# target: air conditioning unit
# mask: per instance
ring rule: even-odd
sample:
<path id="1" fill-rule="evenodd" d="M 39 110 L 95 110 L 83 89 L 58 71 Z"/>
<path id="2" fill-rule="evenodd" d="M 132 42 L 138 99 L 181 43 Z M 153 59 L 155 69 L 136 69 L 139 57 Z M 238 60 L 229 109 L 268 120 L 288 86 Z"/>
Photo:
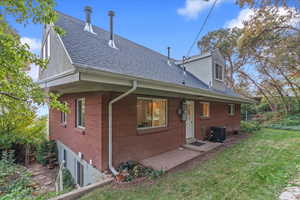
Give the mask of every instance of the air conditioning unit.
<path id="1" fill-rule="evenodd" d="M 224 142 L 225 138 L 226 140 L 226 128 L 224 127 L 211 127 L 210 130 L 210 139 L 208 140 L 215 142 L 222 142 L 220 143 Z"/>

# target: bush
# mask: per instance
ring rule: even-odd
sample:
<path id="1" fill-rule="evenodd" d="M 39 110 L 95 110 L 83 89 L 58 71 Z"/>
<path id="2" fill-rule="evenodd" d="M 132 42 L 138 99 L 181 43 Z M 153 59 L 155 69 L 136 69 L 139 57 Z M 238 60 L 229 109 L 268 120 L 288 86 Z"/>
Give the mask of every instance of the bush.
<path id="1" fill-rule="evenodd" d="M 15 164 L 14 161 L 13 155 L 13 151 L 8 152 L 4 151 L 3 150 L 0 162 L 0 200 L 17 199 L 25 199 L 30 197 L 32 189 L 30 185 L 30 175 L 27 171 L 26 168 L 20 165 Z"/>
<path id="2" fill-rule="evenodd" d="M 247 133 L 252 133 L 261 129 L 261 126 L 259 122 L 255 121 L 241 121 L 241 131 Z"/>
<path id="3" fill-rule="evenodd" d="M 266 123 L 265 127 L 268 128 L 278 129 L 289 130 L 300 130 L 300 113 L 296 114 L 291 114 L 283 117 L 279 120 L 275 121 L 272 121 L 268 123 Z"/>
<path id="4" fill-rule="evenodd" d="M 147 167 L 144 166 L 135 161 L 126 161 L 128 162 L 121 163 L 118 168 L 119 173 L 120 171 L 121 176 L 124 176 L 124 179 L 121 179 L 121 181 L 129 182 L 132 181 L 137 178 L 144 177 L 155 178 L 159 177 L 164 173 L 163 170 L 155 170 L 151 168 Z"/>
<path id="5" fill-rule="evenodd" d="M 67 168 L 65 168 L 62 170 L 63 176 L 63 186 L 64 190 L 67 189 L 73 189 L 75 186 L 74 180 L 70 172 Z"/>
<path id="6" fill-rule="evenodd" d="M 57 147 L 55 141 L 50 141 L 46 140 L 42 142 L 37 146 L 37 147 L 35 155 L 37 161 L 41 164 L 45 166 L 46 165 L 50 163 L 50 159 L 54 157 L 55 158 L 57 159 Z"/>

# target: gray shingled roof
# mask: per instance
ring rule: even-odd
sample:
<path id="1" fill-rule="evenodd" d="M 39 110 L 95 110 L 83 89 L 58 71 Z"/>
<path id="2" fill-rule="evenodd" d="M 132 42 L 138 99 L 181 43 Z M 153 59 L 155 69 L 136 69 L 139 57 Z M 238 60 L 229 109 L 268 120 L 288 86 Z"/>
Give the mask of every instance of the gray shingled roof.
<path id="1" fill-rule="evenodd" d="M 66 34 L 62 36 L 62 40 L 74 64 L 115 73 L 127 75 L 154 80 L 181 85 L 183 80 L 185 80 L 185 85 L 189 87 L 210 90 L 217 93 L 225 94 L 229 96 L 239 96 L 231 91 L 222 92 L 211 89 L 206 84 L 187 71 L 185 76 L 183 69 L 177 65 L 173 63 L 169 66 L 167 57 L 159 53 L 121 37 L 117 35 L 114 36 L 115 42 L 118 49 L 113 49 L 108 44 L 110 33 L 98 27 L 93 26 L 95 34 L 84 31 L 85 22 L 59 12 L 59 18 L 55 25 L 57 25 L 65 30 Z"/>

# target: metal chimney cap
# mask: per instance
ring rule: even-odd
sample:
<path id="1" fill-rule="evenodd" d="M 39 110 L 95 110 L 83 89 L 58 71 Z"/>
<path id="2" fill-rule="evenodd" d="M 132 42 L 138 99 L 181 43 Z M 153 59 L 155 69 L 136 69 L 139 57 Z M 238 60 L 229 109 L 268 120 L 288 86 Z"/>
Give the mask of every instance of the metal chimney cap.
<path id="1" fill-rule="evenodd" d="M 92 11 L 92 7 L 89 6 L 85 6 L 84 11 L 87 12 L 91 13 Z"/>
<path id="2" fill-rule="evenodd" d="M 108 16 L 112 16 L 110 17 L 115 16 L 115 12 L 111 10 L 109 11 L 108 12 Z"/>

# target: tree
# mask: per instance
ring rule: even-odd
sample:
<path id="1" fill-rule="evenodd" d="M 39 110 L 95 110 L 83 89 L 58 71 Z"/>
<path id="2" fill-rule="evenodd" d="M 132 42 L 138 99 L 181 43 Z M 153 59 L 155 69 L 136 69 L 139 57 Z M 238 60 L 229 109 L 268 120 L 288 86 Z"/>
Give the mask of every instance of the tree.
<path id="1" fill-rule="evenodd" d="M 6 150 L 13 147 L 13 145 L 22 145 L 25 149 L 25 158 L 27 158 L 31 147 L 37 144 L 46 137 L 45 130 L 46 126 L 45 119 L 37 119 L 35 112 L 36 106 L 48 103 L 50 107 L 59 109 L 63 111 L 67 111 L 66 106 L 58 101 L 59 94 L 50 93 L 46 92 L 25 73 L 28 69 L 29 65 L 34 64 L 42 68 L 46 68 L 47 62 L 29 51 L 29 45 L 20 43 L 20 37 L 5 20 L 5 17 L 9 15 L 14 17 L 17 22 L 25 25 L 29 23 L 44 24 L 52 24 L 56 19 L 56 14 L 53 8 L 55 4 L 53 0 L 19 0 L 15 1 L 9 0 L 4 0 L 0 2 L 0 150 Z M 60 33 L 61 29 L 55 28 Z M 25 165 L 26 163 L 29 159 L 25 159 Z"/>
<path id="2" fill-rule="evenodd" d="M 300 19 L 300 15 L 298 10 L 291 8 L 263 7 L 258 9 L 254 9 L 254 16 L 249 20 L 244 23 L 244 27 L 240 29 L 236 28 L 230 29 L 221 29 L 209 33 L 197 43 L 201 51 L 211 51 L 216 48 L 219 48 L 225 59 L 229 68 L 226 78 L 229 86 L 239 93 L 245 96 L 257 95 L 262 95 L 273 111 L 277 109 L 276 105 L 279 101 L 283 106 L 285 113 L 290 112 L 291 103 L 290 99 L 294 98 L 300 107 L 300 94 L 299 79 L 297 75 L 300 71 L 300 46 L 298 45 L 300 41 L 300 32 L 295 19 Z"/>
<path id="3" fill-rule="evenodd" d="M 237 41 L 241 34 L 241 30 L 237 28 L 232 28 L 234 29 L 220 29 L 216 31 L 210 32 L 206 35 L 200 40 L 198 42 L 198 46 L 201 52 L 201 53 L 210 52 L 215 49 L 218 48 L 224 57 L 230 69 L 226 68 L 225 75 L 226 75 L 225 79 L 228 86 L 232 88 L 235 88 L 234 74 L 241 66 L 245 65 L 246 61 L 246 57 L 241 58 L 238 54 Z"/>
<path id="4" fill-rule="evenodd" d="M 41 104 L 49 103 L 51 107 L 62 109 L 65 109 L 64 105 L 57 100 L 58 96 L 57 94 L 47 93 L 25 73 L 26 70 L 30 64 L 34 64 L 42 68 L 46 68 L 47 61 L 39 58 L 38 56 L 30 52 L 28 44 L 21 44 L 19 37 L 8 24 L 5 20 L 5 16 L 11 15 L 16 18 L 16 22 L 26 25 L 26 24 L 30 23 L 50 24 L 56 20 L 56 15 L 53 9 L 54 5 L 55 5 L 53 0 L 20 0 L 16 1 L 5 0 L 0 1 L 0 5 L 2 9 L 0 13 L 0 61 L 1 65 L 0 72 L 0 107 L 4 108 L 7 110 L 19 109 L 22 107 L 23 110 L 33 103 L 40 105 Z"/>
<path id="5" fill-rule="evenodd" d="M 288 0 L 236 0 L 236 3 L 240 5 L 240 7 L 248 6 L 253 7 L 262 7 L 273 6 L 278 7 L 282 6 L 283 7 L 287 7 L 289 2 Z M 300 3 L 300 0 L 295 0 L 294 3 Z"/>

